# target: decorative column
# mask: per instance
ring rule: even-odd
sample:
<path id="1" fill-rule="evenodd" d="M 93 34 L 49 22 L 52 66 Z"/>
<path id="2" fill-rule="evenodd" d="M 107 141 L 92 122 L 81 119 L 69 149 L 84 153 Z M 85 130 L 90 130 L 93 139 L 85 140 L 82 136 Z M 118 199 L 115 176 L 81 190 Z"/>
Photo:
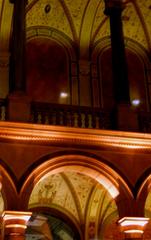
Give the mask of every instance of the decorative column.
<path id="1" fill-rule="evenodd" d="M 27 0 L 10 0 L 10 2 L 14 4 L 14 12 L 13 25 L 13 29 L 11 49 L 12 54 L 11 55 L 11 60 L 10 79 L 11 90 L 12 92 L 16 91 L 23 92 L 25 91 L 26 79 L 25 59 L 25 43 L 26 39 L 25 24 L 25 9 L 27 2 Z"/>
<path id="2" fill-rule="evenodd" d="M 26 212 L 8 211 L 4 211 L 2 215 L 2 240 L 24 240 L 25 238 L 25 231 L 27 227 L 26 225 L 32 214 L 31 212 Z"/>
<path id="3" fill-rule="evenodd" d="M 113 74 L 113 77 L 115 89 L 115 98 L 118 104 L 119 103 L 129 103 L 129 89 L 128 76 L 126 58 L 125 53 L 125 49 L 123 33 L 122 19 L 121 15 L 124 8 L 123 5 L 122 0 L 105 0 L 105 14 L 109 16 L 110 20 L 111 39 L 112 53 Z"/>
<path id="4" fill-rule="evenodd" d="M 10 2 L 14 4 L 13 30 L 12 38 L 11 43 L 10 69 L 10 85 L 9 106 L 9 110 L 8 117 L 9 115 L 9 120 L 22 121 L 28 121 L 29 117 L 29 100 L 26 94 L 26 52 L 25 48 L 26 44 L 25 45 L 26 41 L 25 18 L 25 9 L 27 2 L 27 0 L 10 0 Z"/>
<path id="5" fill-rule="evenodd" d="M 128 75 L 127 64 L 126 59 L 125 48 L 123 32 L 122 17 L 122 12 L 124 8 L 123 1 L 124 0 L 105 0 L 105 14 L 109 16 L 110 22 L 111 37 L 112 57 L 112 67 L 114 86 L 114 92 L 116 104 L 115 114 L 117 119 L 116 118 L 117 125 L 116 127 L 120 130 L 137 130 L 138 128 L 138 122 L 137 117 L 135 113 L 131 111 L 130 106 L 129 86 Z"/>

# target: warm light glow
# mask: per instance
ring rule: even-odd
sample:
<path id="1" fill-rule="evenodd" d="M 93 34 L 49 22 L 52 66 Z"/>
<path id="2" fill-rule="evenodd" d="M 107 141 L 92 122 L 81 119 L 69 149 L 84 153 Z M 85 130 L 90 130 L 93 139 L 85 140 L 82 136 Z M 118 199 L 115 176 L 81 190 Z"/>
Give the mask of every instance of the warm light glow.
<path id="1" fill-rule="evenodd" d="M 60 95 L 61 98 L 67 98 L 68 94 L 65 92 L 61 92 Z"/>
<path id="2" fill-rule="evenodd" d="M 26 222 L 29 220 L 32 214 L 32 212 L 23 212 L 9 211 L 5 211 L 2 215 L 3 221 L 12 220 L 24 220 Z"/>
<path id="3" fill-rule="evenodd" d="M 124 233 L 138 233 L 143 234 L 144 231 L 142 230 L 135 229 L 131 229 L 129 230 L 125 230 Z"/>
<path id="4" fill-rule="evenodd" d="M 133 107 L 134 106 L 138 106 L 140 104 L 140 100 L 138 99 L 133 99 L 132 102 Z"/>
<path id="5" fill-rule="evenodd" d="M 26 225 L 20 224 L 8 224 L 10 225 L 6 225 L 5 228 L 21 228 L 26 229 L 28 227 Z"/>
<path id="6" fill-rule="evenodd" d="M 149 219 L 150 218 L 146 218 L 132 217 L 125 217 L 121 219 L 117 222 L 121 225 L 119 226 L 134 226 L 132 225 L 138 226 L 142 226 L 142 227 L 146 225 L 148 223 Z"/>
<path id="7" fill-rule="evenodd" d="M 104 175 L 99 173 L 94 169 L 93 170 L 89 168 L 76 165 L 71 165 L 73 166 L 68 166 L 68 171 L 73 171 L 75 168 L 76 172 L 77 172 L 85 174 L 85 173 L 89 176 L 93 178 L 101 184 L 109 193 L 114 200 L 119 194 L 119 189 L 118 191 L 119 186 L 117 184 L 115 185 L 105 176 Z M 56 174 L 56 170 L 50 172 L 52 173 L 49 173 L 43 176 L 39 181 L 40 182 L 47 178 L 49 175 Z M 57 173 L 65 170 L 67 170 L 63 168 L 65 167 L 60 167 L 57 171 Z M 68 156 L 69 158 L 71 157 L 69 156 Z M 67 160 L 67 157 L 66 158 Z"/>
<path id="8" fill-rule="evenodd" d="M 102 175 L 100 178 L 98 178 L 99 183 L 104 186 L 105 189 L 109 192 L 113 199 L 115 199 L 119 194 L 119 189 L 118 191 L 117 187 L 114 186 L 106 177 Z"/>

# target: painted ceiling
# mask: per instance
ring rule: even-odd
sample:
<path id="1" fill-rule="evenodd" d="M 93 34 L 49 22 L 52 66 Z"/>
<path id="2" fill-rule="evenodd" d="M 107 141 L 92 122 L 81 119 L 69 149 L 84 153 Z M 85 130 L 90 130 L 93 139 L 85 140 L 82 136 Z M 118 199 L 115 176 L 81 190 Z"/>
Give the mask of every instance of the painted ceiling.
<path id="1" fill-rule="evenodd" d="M 85 56 L 86 50 L 90 45 L 93 46 L 98 41 L 105 37 L 109 37 L 110 33 L 109 26 L 109 21 L 108 17 L 104 15 L 104 0 L 58 0 L 28 0 L 28 4 L 26 10 L 26 28 L 41 26 L 42 27 L 49 27 L 58 30 L 65 35 L 80 47 L 80 52 L 81 56 Z M 123 12 L 122 16 L 124 31 L 124 36 L 132 40 L 137 42 L 150 53 L 151 47 L 151 0 L 123 0 L 125 8 Z M 8 51 L 12 24 L 13 4 L 10 3 L 9 0 L 0 0 L 0 40 L 1 44 L 0 49 L 1 53 Z"/>
<path id="2" fill-rule="evenodd" d="M 91 225 L 95 224 L 95 230 L 96 228 L 98 233 L 103 229 L 99 229 L 99 227 L 105 225 L 110 222 L 109 218 L 115 221 L 118 219 L 118 212 L 117 207 L 115 201 L 104 187 L 97 182 L 93 179 L 83 174 L 75 172 L 67 171 L 51 175 L 50 173 L 46 175 L 36 184 L 31 194 L 29 201 L 29 209 L 34 208 L 40 207 L 44 207 L 52 209 L 56 209 L 63 213 L 79 227 L 85 223 L 87 227 L 91 227 Z"/>

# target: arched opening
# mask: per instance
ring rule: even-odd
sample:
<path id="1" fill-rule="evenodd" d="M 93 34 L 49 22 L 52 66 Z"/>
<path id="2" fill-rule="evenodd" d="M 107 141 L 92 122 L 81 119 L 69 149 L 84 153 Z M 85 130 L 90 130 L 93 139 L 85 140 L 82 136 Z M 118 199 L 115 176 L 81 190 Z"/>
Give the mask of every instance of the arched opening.
<path id="1" fill-rule="evenodd" d="M 125 50 L 126 50 L 126 54 L 127 64 L 128 73 L 129 87 L 130 101 L 132 105 L 136 106 L 135 104 L 136 100 L 138 103 L 137 108 L 147 110 L 148 101 L 147 97 L 146 86 L 147 82 L 145 70 L 145 66 L 140 56 L 134 51 L 133 51 L 127 47 Z M 101 53 L 99 57 L 99 65 L 101 66 L 99 76 L 100 74 L 100 85 L 102 96 L 102 103 L 103 107 L 107 108 L 111 108 L 113 107 L 115 103 L 114 94 L 114 88 L 112 70 L 112 66 L 111 47 L 107 48 L 102 52 Z"/>
<path id="2" fill-rule="evenodd" d="M 65 232 L 64 236 L 70 235 L 70 239 L 87 239 L 91 238 L 98 237 L 103 227 L 112 222 L 116 222 L 119 217 L 118 210 L 114 199 L 104 187 L 92 178 L 86 175 L 75 170 L 62 170 L 59 172 L 54 174 L 48 173 L 39 180 L 34 187 L 31 193 L 29 200 L 28 209 L 34 211 L 35 207 L 40 214 L 43 208 L 51 209 L 46 214 L 49 220 L 52 235 L 55 240 L 56 233 L 62 240 L 67 238 L 62 237 L 61 233 Z M 60 226 L 57 231 L 54 227 L 54 221 L 55 219 L 58 225 L 60 221 Z M 73 221 L 75 228 L 71 227 Z M 110 222 L 105 220 L 110 217 Z M 79 234 L 80 238 L 78 236 Z"/>
<path id="3" fill-rule="evenodd" d="M 119 199 L 119 194 L 125 194 L 121 197 L 127 202 L 127 206 L 129 206 L 129 201 L 131 197 L 130 189 L 125 185 L 123 179 L 110 168 L 101 162 L 87 156 L 75 155 L 67 155 L 56 157 L 47 161 L 33 171 L 25 182 L 21 190 L 21 199 L 26 200 L 27 204 L 26 208 L 29 210 L 34 209 L 38 210 L 41 214 L 41 209 L 45 208 L 49 209 L 49 213 L 53 212 L 62 213 L 54 216 L 58 218 L 63 216 L 73 223 L 77 229 L 81 239 L 99 238 L 104 239 L 104 232 L 108 238 L 109 236 L 105 230 L 114 223 L 114 225 L 119 217 L 119 207 L 116 202 L 122 202 Z M 110 232 L 110 238 L 114 240 L 114 232 Z M 119 191 L 119 184 L 122 185 Z"/>
<path id="4" fill-rule="evenodd" d="M 69 61 L 68 56 L 63 46 L 61 46 L 58 42 L 53 39 L 48 38 L 44 37 L 39 37 L 31 39 L 27 42 L 26 51 L 27 57 L 27 83 L 26 85 L 27 93 L 33 101 L 38 102 L 44 102 L 62 104 L 70 104 L 70 93 L 69 70 Z"/>
<path id="5" fill-rule="evenodd" d="M 17 199 L 17 185 L 15 181 L 16 181 L 15 177 L 12 173 L 9 167 L 6 165 L 4 163 L 2 159 L 1 159 L 0 172 L 0 210 L 1 214 L 4 210 L 8 209 L 12 209 L 17 203 L 16 199 Z M 4 167 L 2 165 L 4 164 Z"/>

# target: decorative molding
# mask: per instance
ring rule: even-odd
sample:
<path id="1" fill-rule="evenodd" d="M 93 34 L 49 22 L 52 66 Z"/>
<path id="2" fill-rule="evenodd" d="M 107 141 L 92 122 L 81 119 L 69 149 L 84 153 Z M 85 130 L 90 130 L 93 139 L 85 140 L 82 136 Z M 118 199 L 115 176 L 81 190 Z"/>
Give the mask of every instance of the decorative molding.
<path id="1" fill-rule="evenodd" d="M 29 143 L 30 142 L 39 144 L 43 144 L 48 145 L 46 144 L 63 145 L 61 144 L 68 145 L 72 145 L 72 147 L 81 146 L 86 146 L 90 148 L 94 148 L 123 151 L 130 152 L 151 152 L 151 134 L 135 133 L 130 132 L 114 131 L 104 130 L 86 129 L 70 127 L 51 126 L 38 124 L 18 123 L 10 122 L 6 122 L 0 121 L 0 137 L 1 141 L 7 141 L 11 142 L 13 140 L 20 142 L 25 142 Z"/>

